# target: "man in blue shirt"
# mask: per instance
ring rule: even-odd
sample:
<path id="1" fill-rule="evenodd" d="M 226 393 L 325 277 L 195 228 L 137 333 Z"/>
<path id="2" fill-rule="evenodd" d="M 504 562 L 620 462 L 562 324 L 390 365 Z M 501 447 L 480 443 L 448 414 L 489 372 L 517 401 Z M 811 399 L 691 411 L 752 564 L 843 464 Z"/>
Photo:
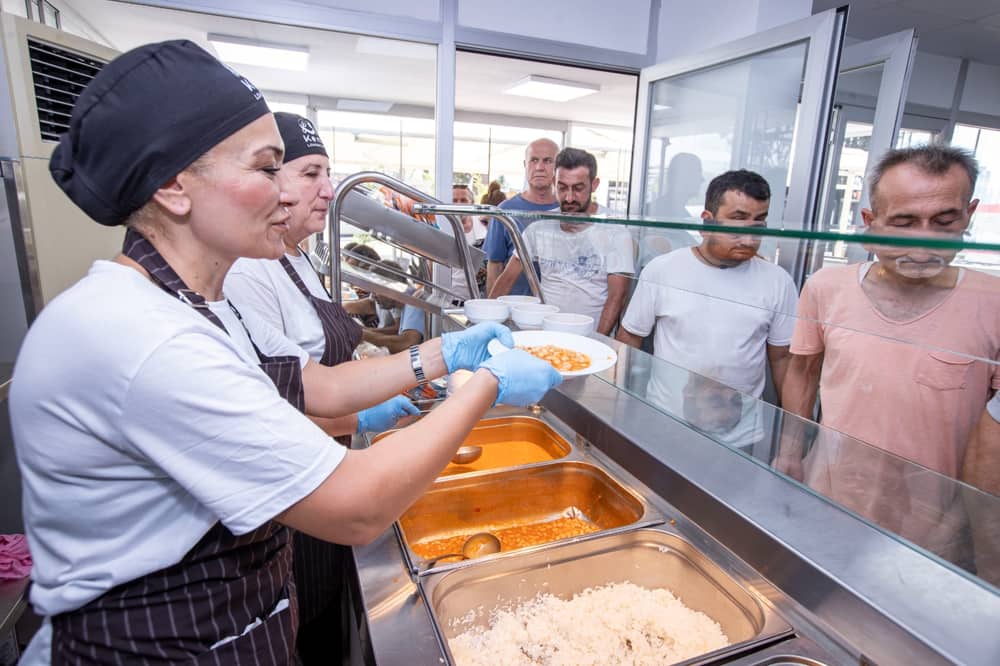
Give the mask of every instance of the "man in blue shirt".
<path id="1" fill-rule="evenodd" d="M 543 211 L 559 211 L 559 205 L 553 189 L 554 181 L 555 159 L 560 147 L 553 141 L 544 138 L 535 140 L 527 146 L 524 159 L 526 188 L 523 192 L 501 203 L 499 208 L 506 210 Z M 509 234 L 500 222 L 493 218 L 490 222 L 483 248 L 487 256 L 487 275 L 486 294 L 490 291 L 512 254 L 514 246 Z M 527 280 L 522 273 L 508 293 L 524 295 L 531 293 Z M 533 220 L 513 217 L 522 232 Z"/>

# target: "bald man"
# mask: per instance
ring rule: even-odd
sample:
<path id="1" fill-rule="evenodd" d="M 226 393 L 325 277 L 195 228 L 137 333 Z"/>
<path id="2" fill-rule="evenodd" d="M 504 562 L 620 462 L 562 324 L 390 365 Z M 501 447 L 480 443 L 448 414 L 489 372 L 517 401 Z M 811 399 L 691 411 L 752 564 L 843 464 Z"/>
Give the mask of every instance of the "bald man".
<path id="1" fill-rule="evenodd" d="M 524 161 L 526 189 L 519 194 L 501 203 L 499 208 L 506 210 L 519 210 L 536 212 L 545 211 L 559 211 L 559 204 L 554 192 L 555 159 L 560 147 L 553 141 L 542 138 L 531 142 L 526 148 Z M 512 255 L 514 247 L 508 232 L 498 220 L 491 220 L 483 248 L 488 256 L 486 294 L 490 291 Z M 509 294 L 531 294 L 526 278 L 521 274 L 509 292 Z M 533 220 L 513 217 L 522 232 Z"/>

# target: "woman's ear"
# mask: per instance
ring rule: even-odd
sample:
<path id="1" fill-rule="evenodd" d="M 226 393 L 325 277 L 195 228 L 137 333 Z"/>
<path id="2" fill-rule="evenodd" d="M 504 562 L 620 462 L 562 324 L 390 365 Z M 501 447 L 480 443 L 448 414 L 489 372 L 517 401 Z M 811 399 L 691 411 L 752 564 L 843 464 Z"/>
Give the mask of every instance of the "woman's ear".
<path id="1" fill-rule="evenodd" d="M 182 172 L 157 189 L 153 196 L 153 200 L 162 208 L 173 216 L 180 217 L 188 215 L 191 210 L 191 198 L 185 186 L 189 181 Z"/>

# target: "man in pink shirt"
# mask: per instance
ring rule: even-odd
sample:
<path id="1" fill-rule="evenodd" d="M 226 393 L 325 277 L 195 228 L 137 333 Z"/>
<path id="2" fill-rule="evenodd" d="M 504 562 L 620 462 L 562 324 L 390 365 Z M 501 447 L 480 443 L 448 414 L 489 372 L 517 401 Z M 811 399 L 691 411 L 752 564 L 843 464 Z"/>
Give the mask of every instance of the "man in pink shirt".
<path id="1" fill-rule="evenodd" d="M 789 411 L 810 418 L 819 388 L 823 425 L 955 478 L 959 476 L 966 445 L 994 390 L 1000 387 L 1000 375 L 993 361 L 1000 359 L 1000 280 L 980 272 L 949 265 L 956 251 L 907 247 L 874 246 L 875 262 L 824 268 L 811 277 L 801 293 L 797 323 L 790 350 L 793 354 L 782 395 L 782 404 Z M 968 226 L 979 200 L 970 200 L 978 168 L 972 157 L 957 149 L 938 145 L 888 152 L 873 171 L 870 184 L 872 208 L 861 213 L 871 233 L 959 239 Z"/>
<path id="2" fill-rule="evenodd" d="M 782 392 L 782 407 L 809 420 L 819 391 L 823 430 L 804 461 L 804 439 L 786 432 L 775 466 L 877 523 L 946 556 L 960 547 L 956 536 L 965 516 L 955 506 L 948 482 L 904 462 L 901 457 L 953 478 L 960 476 L 967 445 L 993 391 L 1000 386 L 1000 280 L 983 273 L 951 266 L 956 251 L 930 248 L 871 246 L 877 261 L 821 269 L 807 281 L 800 297 L 798 318 L 790 349 L 792 355 Z M 979 200 L 971 199 L 978 170 L 973 158 L 961 150 L 943 146 L 927 146 L 887 152 L 870 175 L 872 209 L 861 212 L 871 233 L 956 239 L 967 229 Z M 854 440 L 858 440 L 898 456 L 887 456 Z"/>

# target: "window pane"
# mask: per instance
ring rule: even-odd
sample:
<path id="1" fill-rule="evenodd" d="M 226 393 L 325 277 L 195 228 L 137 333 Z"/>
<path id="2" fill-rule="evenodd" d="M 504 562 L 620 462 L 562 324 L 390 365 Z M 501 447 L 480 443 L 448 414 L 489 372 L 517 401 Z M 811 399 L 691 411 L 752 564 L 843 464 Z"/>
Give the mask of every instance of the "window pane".
<path id="1" fill-rule="evenodd" d="M 979 164 L 980 171 L 973 197 L 979 199 L 977 211 L 973 217 L 970 231 L 973 239 L 978 242 L 991 243 L 1000 242 L 1000 130 L 982 128 L 960 125 L 956 125 L 953 141 L 953 145 L 965 148 L 973 152 Z M 986 252 L 966 251 L 959 254 L 956 263 L 979 269 L 1000 276 L 1000 253 Z"/>
<path id="2" fill-rule="evenodd" d="M 759 172 L 771 186 L 769 225 L 782 225 L 786 190 L 794 148 L 801 83 L 807 52 L 807 43 L 798 43 L 704 69 L 659 80 L 653 83 L 650 98 L 643 214 L 669 220 L 680 220 L 697 217 L 703 208 L 706 188 L 711 179 L 727 170 L 744 168 Z M 642 232 L 640 266 L 662 253 L 699 242 L 693 232 L 663 229 Z M 790 224 L 801 225 L 803 220 L 792 220 Z"/>

